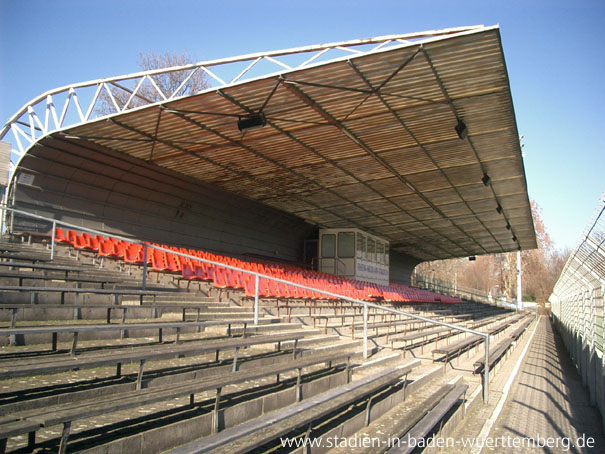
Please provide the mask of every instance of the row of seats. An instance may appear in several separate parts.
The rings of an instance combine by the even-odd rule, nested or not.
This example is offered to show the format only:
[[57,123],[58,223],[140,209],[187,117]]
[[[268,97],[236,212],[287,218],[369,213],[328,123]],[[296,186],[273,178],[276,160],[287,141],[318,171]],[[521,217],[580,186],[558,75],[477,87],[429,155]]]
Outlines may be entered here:
[[[206,260],[264,275],[322,291],[366,301],[377,301],[382,300],[390,302],[461,303],[460,299],[402,285],[392,283],[388,286],[371,283],[281,264],[244,261],[236,258],[203,251],[156,244],[151,245]],[[256,281],[254,275],[210,264],[153,248],[147,248],[147,264],[156,272],[179,273],[185,279],[209,282],[219,289],[237,289],[245,292],[246,297],[254,298],[256,291]],[[145,253],[143,245],[111,237],[93,236],[89,234],[56,228],[55,241],[68,244],[78,250],[86,250],[94,252],[103,257],[110,257],[131,264],[143,264]],[[319,292],[302,288],[265,278],[260,278],[258,291],[261,298],[308,299],[339,299]]]

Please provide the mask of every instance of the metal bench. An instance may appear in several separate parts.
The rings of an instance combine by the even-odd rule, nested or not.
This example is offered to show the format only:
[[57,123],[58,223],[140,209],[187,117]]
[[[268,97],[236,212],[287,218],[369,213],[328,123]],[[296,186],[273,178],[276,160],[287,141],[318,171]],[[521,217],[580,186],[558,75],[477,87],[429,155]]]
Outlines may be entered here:
[[12,268],[20,268],[36,270],[53,271],[60,271],[65,273],[65,277],[68,277],[71,272],[79,273],[82,272],[98,272],[98,268],[87,265],[77,266],[62,265],[43,263],[44,264],[36,263],[32,263],[8,261],[6,262],[0,260],[0,266]]
[[81,318],[75,314],[83,309],[97,309],[106,310],[106,323],[111,324],[111,315],[113,311],[122,311],[121,321],[125,324],[127,310],[148,309],[152,310],[152,318],[157,318],[158,309],[165,310],[174,310],[182,312],[182,321],[186,321],[187,315],[191,315],[190,312],[195,310],[195,322],[199,321],[205,310],[208,310],[208,305],[185,303],[187,304],[167,303],[146,303],[142,304],[133,305],[123,304],[119,305],[111,304],[45,304],[0,304],[0,310],[8,310],[12,311],[11,322],[10,328],[15,328],[19,311],[30,309],[61,309],[74,310],[74,319]]
[[[490,349],[488,361],[490,372],[492,369],[494,364],[500,360],[505,354],[508,349],[512,345],[513,341],[512,337],[508,336],[503,339],[494,347]],[[473,374],[476,374],[482,372],[485,366],[485,360],[483,357],[482,359],[475,361],[473,365],[474,367]]]
[[[357,313],[353,313],[351,314],[320,315],[314,315],[310,316],[313,320],[313,327],[315,328],[317,323],[315,322],[318,320],[325,320],[324,329],[324,334],[328,333],[327,332],[329,321],[331,319],[340,319],[341,321],[340,325],[336,325],[333,327],[341,327],[350,326],[345,323],[345,319],[351,319],[351,326],[353,331],[354,331],[356,323],[356,319],[362,318],[364,315]],[[372,313],[368,313],[368,318],[376,319],[378,317],[382,318],[383,322],[385,317],[389,317],[393,314],[385,313],[381,313],[376,312]],[[357,324],[363,325],[363,321]]]
[[0,439],[4,445],[9,437],[29,432],[29,447],[35,445],[35,431],[42,427],[48,427],[63,423],[63,429],[58,453],[65,453],[72,421],[82,419],[186,396],[190,397],[190,406],[194,403],[195,394],[212,390],[216,391],[213,419],[214,430],[218,431],[218,414],[223,387],[282,373],[297,369],[297,400],[301,400],[302,368],[322,363],[330,363],[330,367],[340,361],[346,364],[347,377],[350,373],[350,358],[355,354],[352,352],[340,352],[322,355],[311,355],[289,361],[285,361],[271,365],[248,369],[243,371],[202,380],[195,379],[164,386],[158,389],[146,389],[116,394],[96,399],[92,399],[19,412],[7,416],[5,424],[0,421]]
[[[405,417],[399,418],[391,418],[381,423],[381,419],[364,429],[364,433],[371,433],[377,437],[388,437],[388,439],[382,439],[381,442],[363,449],[363,454],[383,454],[385,447],[396,445],[398,438],[401,445],[406,439],[404,436],[411,430],[440,402],[445,398],[450,391],[454,389],[456,383],[448,383],[440,387],[424,399],[417,399],[399,404],[406,409]],[[336,454],[350,454],[350,448],[346,446],[341,446],[329,452]]]
[[292,314],[292,309],[301,309],[308,310],[308,316],[310,317],[315,313],[318,315],[327,315],[321,313],[324,311],[332,311],[336,316],[340,311],[341,315],[345,309],[351,309],[354,313],[363,314],[363,306],[356,304],[342,304],[342,302],[334,301],[333,303],[308,305],[300,304],[288,304],[287,302],[284,304],[276,304],[277,314],[279,317],[284,308],[289,322],[292,316],[305,316],[301,314]]
[[533,321],[533,317],[529,317],[521,323],[521,325],[514,330],[510,335],[515,341],[519,339],[520,336],[524,333],[527,328]]
[[73,333],[72,345],[70,354],[74,356],[76,352],[79,333],[84,332],[130,331],[139,330],[158,330],[158,342],[163,342],[163,329],[175,329],[177,334],[176,341],[178,344],[180,333],[182,328],[202,328],[214,326],[228,326],[229,336],[231,333],[231,324],[243,324],[244,330],[244,337],[247,325],[253,323],[253,320],[239,320],[236,319],[227,321],[167,322],[129,323],[94,325],[63,325],[30,327],[0,328],[0,335],[14,336],[19,335],[46,334],[52,334],[52,350],[57,351],[57,335],[60,333]]
[[451,336],[452,330],[451,328],[443,327],[433,328],[428,330],[424,329],[414,333],[397,336],[392,336],[390,340],[391,342],[391,348],[394,349],[394,342],[404,342],[404,346],[402,348],[404,358],[406,353],[406,352],[410,347],[418,344],[413,342],[419,339],[423,339],[420,343],[421,348],[421,352],[423,352],[423,348],[429,341],[438,340]]
[[424,417],[409,430],[406,435],[403,443],[399,444],[395,443],[387,452],[389,454],[408,454],[412,452],[417,448],[413,445],[409,445],[405,443],[405,439],[419,440],[427,436],[433,429],[459,401],[465,394],[469,385],[459,384],[454,387],[431,409],[427,413]]
[[24,420],[20,420],[16,418],[7,417],[3,417],[0,421],[0,453],[5,453],[8,438],[26,433],[28,433],[28,447],[34,446],[35,441],[35,433],[41,426],[41,424],[36,422]]
[[[523,323],[507,336],[498,343],[494,348],[490,350],[488,361],[490,370],[492,369],[493,365],[501,359],[512,345],[522,334],[532,321],[532,319],[527,319]],[[480,373],[485,368],[485,360],[483,358],[474,362],[474,374]],[[516,319],[526,317],[522,315]]]
[[372,395],[379,390],[396,382],[409,373],[421,361],[417,360],[411,363],[394,368],[390,368],[328,391],[303,401],[269,413],[263,416],[202,439],[181,446],[172,450],[172,454],[190,454],[204,452],[214,453],[235,452],[246,452],[286,434],[297,428],[308,426],[307,435],[314,421],[319,420],[329,414],[354,402]]
[[61,293],[61,304],[64,304],[66,294],[71,293],[76,295],[85,294],[92,294],[113,296],[113,302],[116,306],[120,304],[120,297],[127,296],[139,296],[141,300],[145,296],[156,296],[167,292],[170,290],[160,290],[156,289],[152,290],[124,289],[109,289],[87,288],[72,288],[50,287],[16,286],[0,286],[0,291],[13,292],[31,292],[31,304],[35,304],[36,297],[37,293]]
[[0,271],[0,278],[15,278],[19,280],[19,287],[23,286],[23,280],[36,280],[53,281],[59,280],[67,282],[85,283],[100,284],[102,289],[105,288],[105,284],[115,284],[121,282],[121,281],[115,278],[109,278],[77,277],[70,277],[68,276],[62,277],[32,273],[4,271]]
[[483,336],[473,335],[469,335],[468,337],[460,341],[450,345],[443,347],[437,348],[432,350],[432,357],[433,364],[435,361],[435,354],[440,354],[444,355],[444,370],[450,360],[454,357],[459,357],[461,353],[467,351],[483,342],[484,340]]
[[21,252],[0,252],[0,260],[11,260],[16,259],[30,261],[34,264],[40,262],[44,263],[52,261],[49,253],[42,252],[38,253],[29,251],[25,251]]

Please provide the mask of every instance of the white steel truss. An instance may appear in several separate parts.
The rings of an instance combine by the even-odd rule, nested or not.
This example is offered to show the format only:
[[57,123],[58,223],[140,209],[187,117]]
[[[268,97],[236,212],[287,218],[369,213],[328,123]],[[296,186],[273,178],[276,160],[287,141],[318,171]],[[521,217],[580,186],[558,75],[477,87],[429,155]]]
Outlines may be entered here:
[[[188,82],[198,74],[207,75],[207,88],[199,92],[223,88],[276,74],[325,64],[355,55],[367,54],[399,46],[484,30],[484,26],[479,25],[380,37],[339,42],[250,54],[229,58],[205,61],[193,64],[153,70],[73,84],[51,90],[33,99],[12,116],[0,131],[0,139],[10,143],[12,147],[12,155],[9,182],[15,169],[16,164],[39,139],[54,132],[101,118],[120,114],[154,104],[159,104],[193,94],[184,92]],[[157,84],[155,77],[178,72],[182,81],[175,89],[167,92]],[[105,101],[109,111],[98,109],[101,98]],[[122,102],[116,98],[116,92],[125,95]]]

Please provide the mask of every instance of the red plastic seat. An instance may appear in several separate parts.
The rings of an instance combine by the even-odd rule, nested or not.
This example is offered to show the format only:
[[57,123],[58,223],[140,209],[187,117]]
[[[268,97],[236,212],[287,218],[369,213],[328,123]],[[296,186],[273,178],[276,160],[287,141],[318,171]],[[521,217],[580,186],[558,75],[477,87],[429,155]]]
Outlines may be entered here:
[[81,234],[83,235],[75,235],[72,245],[75,249],[81,250],[84,249],[88,249],[88,246],[87,241],[84,236],[86,234]]
[[118,257],[120,256],[116,248],[116,244],[111,241],[107,240],[102,242],[99,245],[98,254],[103,257]]
[[77,232],[76,232],[72,230],[68,230],[67,233],[67,241],[74,246],[74,244],[77,240],[76,239],[78,236]]
[[[182,270],[185,265],[187,264],[192,265],[192,259],[188,257],[185,257],[180,255],[176,255],[176,260],[180,261],[179,262],[180,269]],[[181,248],[177,251],[183,254],[192,255],[190,251],[184,248]]]
[[93,237],[88,233],[84,232],[81,236],[82,239],[84,244],[84,249],[87,249],[92,251],[97,252],[99,248],[99,241],[95,238],[97,237]]
[[171,253],[167,253],[166,256],[166,263],[167,267],[166,270],[170,272],[175,273],[181,272],[182,268],[181,263],[179,259],[179,256],[176,255]]
[[143,264],[143,249],[142,245],[138,244],[130,244],[128,247],[124,248],[124,252],[123,259],[126,263],[130,263]]
[[189,264],[186,264],[182,269],[182,277],[188,279],[197,279],[197,276],[193,265]]
[[248,298],[254,298],[255,296],[255,277],[250,275],[249,278],[244,280],[244,289],[245,297]]
[[244,289],[246,277],[246,274],[242,272],[238,271],[230,270],[231,276],[231,282],[233,286],[233,288],[238,289]]
[[205,267],[203,267],[198,261],[198,264],[185,264],[181,271],[183,277],[189,279],[201,281],[208,281],[212,280],[212,275],[206,271]]
[[70,243],[70,242],[66,236],[64,230],[61,228],[56,228],[55,233],[55,242],[57,242]]
[[224,268],[216,267],[213,273],[213,284],[215,288],[222,289],[227,289],[230,285]]
[[158,272],[162,272],[168,269],[166,254],[165,252],[157,249],[151,249],[151,255],[148,249],[148,255],[151,259],[151,266],[154,271]]

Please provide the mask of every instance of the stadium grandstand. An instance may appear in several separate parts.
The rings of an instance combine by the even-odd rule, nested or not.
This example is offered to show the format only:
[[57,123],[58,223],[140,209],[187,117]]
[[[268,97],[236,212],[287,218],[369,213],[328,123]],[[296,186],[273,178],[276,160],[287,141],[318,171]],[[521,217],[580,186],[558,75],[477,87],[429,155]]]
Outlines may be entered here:
[[[536,241],[508,76],[498,27],[475,26],[326,44],[254,54],[79,83],[49,91],[22,107],[0,131],[0,151],[6,170],[0,249],[0,386],[0,448],[2,452],[175,453],[212,452],[349,452],[348,437],[374,440],[365,452],[412,452],[416,448],[404,440],[463,434],[468,420],[501,402],[502,386],[545,319],[530,311],[508,309],[411,287],[413,267],[423,261],[536,248]],[[191,93],[189,81],[203,73],[206,87]]]

